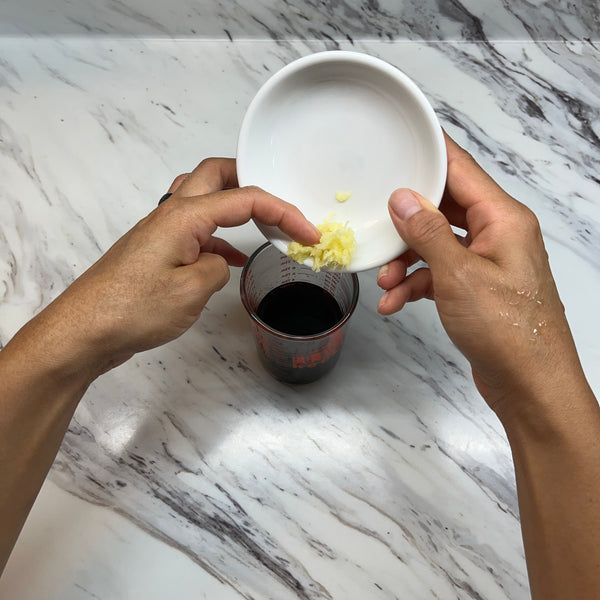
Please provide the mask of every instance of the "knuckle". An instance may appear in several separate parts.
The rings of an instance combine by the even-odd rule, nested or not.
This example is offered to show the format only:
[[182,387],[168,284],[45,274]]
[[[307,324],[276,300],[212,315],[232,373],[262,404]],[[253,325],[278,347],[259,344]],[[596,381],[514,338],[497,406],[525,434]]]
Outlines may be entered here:
[[174,179],[171,187],[175,187],[176,188],[180,186],[187,178],[189,175],[189,173],[182,173],[175,177],[175,179]]
[[527,207],[523,206],[521,218],[524,226],[528,231],[532,232],[536,232],[540,230],[540,226],[539,221],[537,217],[533,211]]
[[520,234],[528,238],[531,237],[536,237],[541,234],[541,230],[538,218],[533,211],[526,206],[520,203],[516,203],[516,208],[512,216],[512,220],[515,228]]
[[219,159],[215,157],[208,157],[204,159],[199,163],[199,167],[209,168],[213,168],[217,166],[218,166]]
[[178,197],[178,201],[170,202],[169,201],[161,203],[150,215],[156,215],[156,217],[162,221],[168,222],[172,220],[173,216],[181,213],[181,202]]
[[408,222],[412,236],[424,243],[430,242],[438,237],[445,232],[448,227],[448,223],[441,213],[425,210],[421,210],[412,216]]
[[214,157],[208,157],[203,159],[193,171],[193,177],[194,175],[199,182],[206,178],[214,178],[221,170],[221,159]]
[[255,195],[263,191],[256,185],[249,185],[247,186],[242,187],[244,188],[240,188],[243,192],[244,193],[248,195]]

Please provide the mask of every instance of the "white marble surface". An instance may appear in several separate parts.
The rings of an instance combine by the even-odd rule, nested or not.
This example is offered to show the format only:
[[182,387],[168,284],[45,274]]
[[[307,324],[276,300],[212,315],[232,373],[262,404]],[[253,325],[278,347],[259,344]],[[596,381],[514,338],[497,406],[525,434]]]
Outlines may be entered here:
[[331,45],[352,40],[426,40],[495,41],[518,40],[564,41],[569,40],[598,41],[600,37],[600,9],[596,0],[513,0],[501,3],[496,0],[421,0],[417,2],[405,0],[314,0],[192,0],[78,0],[3,0],[0,4],[0,35],[58,35],[165,37],[181,37],[235,40],[247,39],[302,40],[320,40]]
[[[447,339],[430,303],[421,302],[386,320],[376,314],[375,272],[361,273],[361,298],[340,364],[330,376],[306,387],[289,387],[271,380],[260,367],[250,337],[250,326],[237,297],[238,273],[188,333],[169,345],[141,355],[97,381],[84,398],[0,584],[2,599],[229,598],[525,599],[528,592],[510,453],[502,429],[473,387],[466,362]],[[237,41],[2,37],[0,48],[0,342],[5,343],[20,325],[54,297],[155,204],[174,176],[209,155],[233,155],[242,113],[258,87],[273,71],[297,56],[330,47],[331,41]],[[586,371],[596,392],[600,391],[597,303],[600,292],[599,110],[598,49],[588,42],[387,43],[355,40],[339,46],[378,55],[409,73],[428,95],[444,126],[512,193],[531,207],[540,218],[552,264]],[[225,234],[248,252],[262,241],[251,225]]]

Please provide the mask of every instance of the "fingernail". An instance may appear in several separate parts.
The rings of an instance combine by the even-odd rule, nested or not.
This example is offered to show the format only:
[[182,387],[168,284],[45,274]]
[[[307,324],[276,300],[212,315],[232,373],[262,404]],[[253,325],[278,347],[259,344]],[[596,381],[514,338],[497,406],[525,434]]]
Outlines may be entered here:
[[378,272],[377,279],[378,284],[380,280],[381,279],[388,275],[389,271],[389,266],[390,265],[386,264],[382,266],[381,266]]
[[392,193],[389,203],[391,210],[397,215],[399,219],[404,220],[408,219],[417,212],[422,209],[421,205],[416,195],[410,189],[398,189]]
[[378,303],[377,309],[379,313],[380,312],[384,309],[387,302],[389,296],[389,292],[385,292],[381,297]]

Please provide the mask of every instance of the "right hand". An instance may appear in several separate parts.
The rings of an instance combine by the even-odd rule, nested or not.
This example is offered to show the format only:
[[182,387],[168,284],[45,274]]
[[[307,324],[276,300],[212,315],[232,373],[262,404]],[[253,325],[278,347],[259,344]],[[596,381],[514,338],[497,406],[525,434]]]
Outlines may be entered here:
[[[477,164],[470,155],[446,136],[448,159],[447,184],[440,211],[417,193],[405,189],[395,190],[389,201],[390,214],[396,228],[411,250],[382,268],[378,276],[378,283],[386,292],[379,302],[378,311],[387,315],[399,310],[408,302],[427,297],[435,301],[442,323],[453,342],[471,363],[476,386],[496,412],[508,398],[536,395],[545,396],[573,381],[583,376],[572,337],[549,265],[539,225],[533,212],[503,191]],[[407,276],[407,268],[421,258],[427,262],[429,268],[418,269]],[[452,231],[450,223],[467,231],[465,239],[460,242]]]

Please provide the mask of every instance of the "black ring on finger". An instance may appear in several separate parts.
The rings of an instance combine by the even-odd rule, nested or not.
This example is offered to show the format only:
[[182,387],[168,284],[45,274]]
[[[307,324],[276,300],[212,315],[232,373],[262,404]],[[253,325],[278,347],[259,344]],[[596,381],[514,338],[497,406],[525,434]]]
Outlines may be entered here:
[[166,200],[172,196],[172,193],[165,193],[160,199],[158,203],[158,205],[159,205]]

